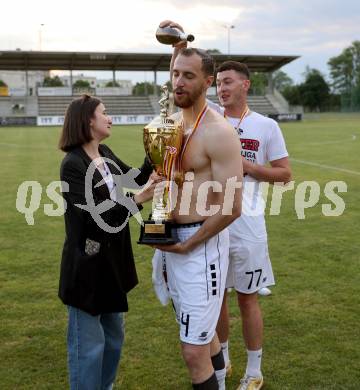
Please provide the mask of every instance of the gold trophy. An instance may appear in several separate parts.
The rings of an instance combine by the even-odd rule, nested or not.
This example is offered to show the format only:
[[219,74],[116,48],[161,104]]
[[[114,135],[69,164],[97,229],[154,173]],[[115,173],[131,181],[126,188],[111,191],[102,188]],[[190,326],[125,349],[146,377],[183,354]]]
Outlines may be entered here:
[[168,87],[164,85],[162,88],[162,96],[159,102],[161,108],[160,115],[144,128],[143,139],[146,154],[157,173],[164,176],[167,180],[165,188],[161,196],[154,198],[153,205],[153,210],[149,218],[141,227],[139,244],[173,244],[177,242],[176,237],[173,237],[171,216],[172,188],[174,181],[179,176],[177,169],[178,156],[180,152],[183,138],[183,127],[181,123],[177,123],[172,119],[168,117],[170,103]]

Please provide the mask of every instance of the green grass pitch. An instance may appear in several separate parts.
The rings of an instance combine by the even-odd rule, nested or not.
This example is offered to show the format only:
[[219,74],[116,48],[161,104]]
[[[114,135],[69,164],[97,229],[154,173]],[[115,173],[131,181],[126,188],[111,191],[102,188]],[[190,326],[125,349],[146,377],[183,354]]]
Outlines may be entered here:
[[[266,390],[325,390],[336,389],[347,390],[360,388],[360,196],[360,115],[356,114],[309,115],[302,123],[281,124],[292,160],[294,190],[284,193],[280,215],[271,215],[267,207],[267,222],[271,257],[277,282],[270,297],[260,297],[265,323],[263,370]],[[56,149],[60,128],[11,128],[0,128],[0,325],[0,389],[67,389],[66,350],[66,309],[57,297],[60,256],[64,233],[63,217],[50,217],[44,214],[44,204],[51,203],[46,193],[46,185],[59,178],[59,165],[63,155]],[[132,221],[132,236],[140,283],[129,295],[130,310],[126,317],[126,340],[115,389],[133,390],[138,389],[191,389],[188,376],[181,358],[178,340],[178,330],[171,307],[162,307],[155,298],[151,283],[151,265],[152,249],[135,244],[140,227]],[[143,158],[142,126],[114,127],[108,144],[124,161],[137,166]],[[246,365],[246,357],[241,335],[241,324],[233,292],[230,297],[231,327],[230,350],[234,372],[228,383],[228,389],[235,389]],[[38,181],[43,188],[40,207],[34,214],[34,226],[28,226],[24,216],[16,210],[17,190],[22,181]],[[298,219],[295,209],[295,196],[298,185],[305,181],[316,181],[320,187],[320,200],[314,207],[305,210],[305,219]],[[324,195],[325,184],[330,181],[344,181],[347,186],[347,193],[339,193],[346,206],[342,216],[327,217],[322,214],[322,204],[331,203]],[[273,193],[271,186],[268,197],[268,207]],[[148,212],[147,208],[142,214],[146,219]]]

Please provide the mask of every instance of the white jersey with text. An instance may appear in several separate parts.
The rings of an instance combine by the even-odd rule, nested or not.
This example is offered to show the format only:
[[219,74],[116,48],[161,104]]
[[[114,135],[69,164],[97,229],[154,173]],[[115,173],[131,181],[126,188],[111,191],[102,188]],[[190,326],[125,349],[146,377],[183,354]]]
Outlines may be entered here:
[[[253,163],[261,165],[265,165],[269,162],[289,156],[282,133],[276,121],[252,111],[244,118],[239,126],[239,118],[226,117],[228,121],[232,124],[237,131],[242,145],[242,156]],[[229,226],[230,234],[251,241],[265,241],[267,237],[264,214],[265,208],[265,202],[262,195],[261,182],[249,175],[245,175],[243,179],[243,190],[242,215]],[[208,100],[208,106],[224,116],[224,108]]]

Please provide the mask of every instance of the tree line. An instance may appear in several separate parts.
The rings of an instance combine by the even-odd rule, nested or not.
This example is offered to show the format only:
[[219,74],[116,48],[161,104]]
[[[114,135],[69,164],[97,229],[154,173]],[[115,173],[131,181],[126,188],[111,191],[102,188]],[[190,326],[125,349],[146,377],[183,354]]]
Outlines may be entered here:
[[[360,110],[360,41],[354,41],[350,46],[344,49],[340,55],[332,57],[328,60],[328,64],[330,72],[329,80],[317,69],[306,67],[304,74],[304,81],[295,85],[293,81],[285,72],[280,70],[274,73],[273,78],[274,85],[283,95],[291,105],[302,105],[307,111],[356,111]],[[268,81],[265,75],[261,74],[253,74],[252,84],[257,87],[266,87]]]

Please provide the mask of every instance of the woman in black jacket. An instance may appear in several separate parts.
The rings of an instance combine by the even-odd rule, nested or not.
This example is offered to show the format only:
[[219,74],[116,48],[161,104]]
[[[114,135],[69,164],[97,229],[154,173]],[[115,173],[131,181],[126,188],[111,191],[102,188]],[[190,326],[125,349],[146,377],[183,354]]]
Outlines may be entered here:
[[[131,215],[139,211],[143,202],[152,199],[154,187],[160,178],[152,172],[152,167],[146,158],[140,170],[133,170],[114,155],[110,148],[99,143],[109,136],[111,131],[111,120],[100,100],[86,95],[71,102],[67,110],[59,144],[60,149],[67,153],[62,162],[60,174],[63,185],[63,194],[65,201],[65,227],[66,235],[62,256],[59,291],[59,297],[68,307],[69,316],[68,329],[68,355],[70,388],[80,390],[111,389],[119,362],[123,338],[123,312],[128,311],[127,294],[138,282],[132,250],[128,220]],[[147,183],[142,191],[135,194],[122,194],[119,178],[133,178],[139,187]]]

